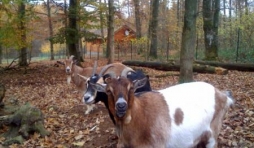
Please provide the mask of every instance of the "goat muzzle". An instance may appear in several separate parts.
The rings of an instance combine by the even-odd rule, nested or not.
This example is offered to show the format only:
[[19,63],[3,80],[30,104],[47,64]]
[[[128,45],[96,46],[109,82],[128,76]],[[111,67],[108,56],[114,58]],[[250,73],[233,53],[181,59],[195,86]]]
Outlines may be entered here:
[[66,74],[69,75],[71,74],[71,69],[67,68],[66,69]]
[[85,104],[93,104],[95,101],[92,96],[84,96],[83,100],[84,98],[83,102],[84,101]]
[[122,117],[125,115],[128,108],[128,106],[127,102],[123,99],[119,99],[116,103],[116,107],[115,105],[116,109],[116,113],[117,117],[121,118]]

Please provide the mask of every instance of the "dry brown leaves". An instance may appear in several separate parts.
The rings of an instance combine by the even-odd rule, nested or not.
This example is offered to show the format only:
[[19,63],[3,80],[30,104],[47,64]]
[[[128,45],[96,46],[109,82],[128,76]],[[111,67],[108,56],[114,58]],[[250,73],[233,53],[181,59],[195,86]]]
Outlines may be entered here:
[[[39,134],[34,134],[22,145],[12,145],[11,148],[22,147],[54,147],[58,148],[81,147],[85,147],[89,148],[94,147],[115,147],[116,141],[114,138],[114,128],[108,116],[107,111],[103,105],[97,103],[97,109],[88,115],[84,115],[85,106],[81,104],[81,98],[76,90],[74,85],[67,85],[63,66],[58,67],[54,67],[55,61],[51,62],[43,63],[37,63],[33,65],[28,69],[27,74],[23,74],[24,69],[5,71],[0,77],[0,82],[5,84],[7,91],[4,101],[11,100],[16,100],[21,104],[22,104],[28,101],[35,106],[41,109],[45,116],[45,128],[52,133],[49,137],[41,138]],[[241,147],[254,147],[254,73],[246,72],[231,71],[226,75],[198,74],[195,75],[195,81],[205,81],[212,84],[222,90],[232,90],[235,101],[235,106],[227,113],[219,138],[219,147],[224,148],[233,147],[237,148]],[[157,78],[156,76],[165,74],[166,72],[154,70],[147,68],[142,68],[146,73],[150,75],[151,84],[154,89],[160,89],[177,84],[178,79],[177,72],[172,72],[172,75],[165,77]],[[102,65],[106,63],[106,60],[100,60],[97,65]],[[94,61],[88,61],[88,65],[92,66]],[[0,138],[0,142],[5,139]]]

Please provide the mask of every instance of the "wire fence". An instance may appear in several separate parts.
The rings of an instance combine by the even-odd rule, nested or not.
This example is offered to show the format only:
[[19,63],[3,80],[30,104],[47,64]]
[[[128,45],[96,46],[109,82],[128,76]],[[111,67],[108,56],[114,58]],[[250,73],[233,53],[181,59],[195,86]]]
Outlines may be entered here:
[[[235,35],[233,41],[232,39],[227,41],[225,38],[219,41],[220,48],[218,52],[219,58],[220,61],[229,62],[250,63],[254,63],[254,43],[253,45],[248,42],[243,38],[244,32],[241,32],[241,30],[238,30]],[[149,52],[147,49],[147,43],[145,42],[140,43],[136,42],[129,41],[127,42],[119,43],[115,43],[115,60],[121,61],[122,60],[136,60],[147,61],[148,59]],[[169,42],[169,46],[163,46],[159,43],[157,49],[158,59],[156,60],[160,61],[165,62],[169,60],[180,60],[180,50],[172,49]],[[98,59],[105,58],[105,45],[99,45],[101,46],[93,45],[86,45],[80,50],[82,54],[85,59]],[[28,57],[29,61],[33,61],[48,60],[50,59],[50,52],[42,52],[38,47],[40,46],[33,46],[37,49],[28,49]],[[10,48],[8,49],[3,47],[2,52],[2,58],[1,63],[10,63],[19,56],[19,52],[17,50]],[[196,60],[200,60],[204,59],[205,45],[204,47],[203,37],[197,37],[196,47],[195,51],[194,56]],[[54,54],[54,59],[65,59],[67,54],[65,46],[61,46],[61,48],[57,50]],[[223,36],[219,37],[223,38]]]

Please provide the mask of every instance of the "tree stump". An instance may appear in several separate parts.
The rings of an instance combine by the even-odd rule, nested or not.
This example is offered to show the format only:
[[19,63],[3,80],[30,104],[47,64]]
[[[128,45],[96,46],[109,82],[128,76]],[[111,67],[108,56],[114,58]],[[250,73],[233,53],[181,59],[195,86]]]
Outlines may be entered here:
[[42,137],[46,136],[50,134],[44,127],[44,118],[42,112],[37,108],[30,105],[30,103],[25,103],[27,104],[23,105],[16,110],[13,114],[2,116],[0,116],[0,126],[7,125],[9,126],[9,130],[1,135],[2,136],[6,139],[3,145],[10,145],[15,143],[22,144],[25,140],[29,138],[29,134],[31,134],[35,132],[39,133]]

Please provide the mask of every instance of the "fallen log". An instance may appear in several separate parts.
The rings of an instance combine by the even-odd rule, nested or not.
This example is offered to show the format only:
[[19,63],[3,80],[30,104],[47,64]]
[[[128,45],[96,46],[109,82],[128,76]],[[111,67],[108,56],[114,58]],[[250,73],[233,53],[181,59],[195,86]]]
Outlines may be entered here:
[[195,63],[204,65],[208,65],[213,66],[220,67],[230,70],[246,71],[250,71],[253,72],[254,70],[254,64],[240,63],[224,63],[212,61],[201,61],[197,60],[196,62],[195,60]]
[[[146,67],[158,70],[169,71],[179,71],[180,69],[180,64],[176,62],[164,63],[166,62],[160,62],[142,61],[123,61],[122,63],[129,66],[137,66]],[[208,73],[213,74],[224,75],[228,73],[228,70],[220,67],[216,67],[207,65],[194,64],[193,66],[193,70],[194,72],[203,73]]]

